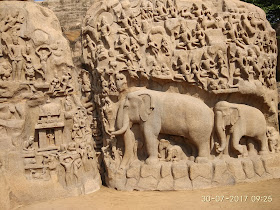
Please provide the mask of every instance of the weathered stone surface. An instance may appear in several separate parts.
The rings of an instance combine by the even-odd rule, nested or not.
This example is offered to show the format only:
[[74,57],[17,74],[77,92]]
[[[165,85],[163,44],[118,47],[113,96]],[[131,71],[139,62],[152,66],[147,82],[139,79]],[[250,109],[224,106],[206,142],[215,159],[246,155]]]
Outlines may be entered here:
[[258,176],[263,177],[261,176],[265,175],[265,171],[262,160],[260,158],[256,157],[251,159],[253,163],[255,172]]
[[243,169],[246,175],[246,177],[250,179],[254,177],[255,175],[254,166],[251,160],[249,159],[245,159],[243,160],[242,161]]
[[10,191],[3,199],[10,199],[14,209],[18,204],[27,204],[32,202],[52,199],[60,197],[75,196],[96,191],[100,188],[101,182],[97,162],[97,155],[95,151],[96,144],[93,138],[93,115],[92,110],[93,104],[88,105],[89,81],[85,71],[75,68],[72,58],[72,53],[68,42],[63,36],[58,19],[51,10],[30,2],[6,2],[0,1],[0,84],[1,88],[0,95],[0,150],[8,153],[0,158],[0,162],[5,162],[1,168],[5,173],[5,177],[9,177],[8,186],[2,188]]
[[132,165],[132,167],[130,167],[127,171],[127,177],[129,178],[133,178],[138,179],[140,175],[140,167],[142,167],[138,164],[136,165]]
[[226,161],[228,168],[229,172],[234,176],[237,181],[246,179],[246,178],[242,165],[241,161],[239,159],[238,161],[230,159]]
[[157,189],[158,181],[158,180],[151,176],[149,176],[145,178],[140,178],[139,183],[138,181],[138,186],[140,190],[155,190]]
[[188,172],[188,166],[185,164],[178,164],[174,163],[173,165],[172,163],[172,174],[175,180],[179,178],[181,178],[189,175]]
[[[241,162],[236,158],[269,153],[276,153],[278,144],[277,97],[275,74],[277,53],[275,32],[265,18],[265,13],[255,6],[236,0],[213,1],[171,0],[115,1],[97,0],[88,11],[82,26],[82,47],[85,66],[92,74],[92,83],[94,87],[94,100],[102,117],[102,132],[105,146],[108,150],[108,154],[114,160],[117,150],[124,153],[118,153],[117,161],[112,161],[115,167],[126,168],[139,159],[145,163],[140,173],[141,178],[153,177],[158,180],[169,176],[170,172],[169,167],[162,164],[160,170],[157,169],[159,163],[172,163],[172,175],[175,180],[188,175],[188,166],[191,179],[197,181],[196,187],[202,187],[196,179],[201,180],[205,188],[213,178],[215,183],[231,184],[237,181],[245,181],[246,177]],[[224,172],[224,165],[216,165],[217,172],[212,169],[215,159],[229,156],[233,161]],[[252,166],[245,164],[246,175],[252,177]]]
[[193,189],[192,187],[192,183],[188,176],[187,176],[174,180],[174,190],[189,190]]
[[137,189],[137,186],[138,180],[134,178],[128,178],[126,184],[126,190],[130,191],[134,191],[132,190]]
[[192,181],[196,179],[198,177],[202,177],[208,180],[211,180],[212,178],[212,164],[210,163],[203,163],[201,164],[194,164],[190,166],[190,178]]
[[166,176],[165,177],[160,179],[157,187],[157,190],[162,191],[174,190],[174,180],[172,176],[170,175]]
[[156,179],[159,179],[160,175],[161,164],[160,166],[160,164],[154,165],[148,165],[144,164],[141,168],[141,177],[143,178],[150,177],[150,176]]
[[166,162],[168,163],[162,163],[161,170],[161,177],[164,178],[168,176],[171,176],[171,165],[173,164]]
[[211,181],[217,185],[231,185],[235,184],[235,179],[233,175],[232,176],[228,170],[226,162],[222,160],[218,160],[220,161],[216,161],[213,163],[214,171],[213,180]]

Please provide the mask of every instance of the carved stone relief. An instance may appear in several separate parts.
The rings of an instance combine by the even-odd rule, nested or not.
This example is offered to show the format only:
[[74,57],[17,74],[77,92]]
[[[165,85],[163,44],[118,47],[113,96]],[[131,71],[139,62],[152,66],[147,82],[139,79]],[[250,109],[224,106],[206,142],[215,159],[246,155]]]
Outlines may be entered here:
[[[93,100],[96,107],[103,139],[102,151],[106,170],[105,178],[108,186],[121,190],[172,190],[200,188],[225,184],[232,178],[236,181],[249,181],[257,177],[278,176],[270,173],[268,162],[278,157],[278,144],[277,95],[275,74],[277,53],[275,32],[266,19],[264,12],[255,6],[235,0],[231,1],[225,0],[216,2],[214,7],[213,1],[150,0],[128,1],[100,1],[95,2],[87,13],[82,30],[84,61],[93,78],[94,94]],[[252,169],[254,176],[239,175]],[[267,172],[261,173],[259,167],[263,168]]]
[[[87,193],[98,190],[101,184],[97,161],[98,155],[95,151],[96,144],[94,137],[97,133],[93,128],[94,106],[87,104],[92,100],[91,85],[87,74],[73,65],[69,44],[62,34],[59,22],[55,16],[50,10],[29,2],[0,2],[0,9],[0,134],[0,147],[2,151],[0,157],[0,176],[10,177],[0,181],[7,185],[3,188],[11,192],[15,199],[13,205],[24,203],[29,203],[35,200],[42,200]],[[79,77],[83,82],[80,86]],[[5,163],[3,157],[9,160]],[[39,188],[41,193],[37,192]]]

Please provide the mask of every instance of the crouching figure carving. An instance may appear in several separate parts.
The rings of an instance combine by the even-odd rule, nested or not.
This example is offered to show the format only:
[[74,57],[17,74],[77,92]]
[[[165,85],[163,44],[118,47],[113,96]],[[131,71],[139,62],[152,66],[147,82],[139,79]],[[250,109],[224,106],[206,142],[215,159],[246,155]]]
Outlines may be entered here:
[[112,132],[112,135],[123,135],[123,139],[125,144],[125,149],[124,156],[121,163],[120,168],[123,168],[127,166],[133,158],[133,145],[134,145],[132,132],[130,129],[133,124],[139,124],[144,137],[144,141],[146,145],[148,156],[146,163],[150,164],[158,162],[158,137],[160,133],[184,137],[186,139],[197,148],[198,152],[197,162],[205,161],[210,153],[210,139],[214,124],[214,112],[201,100],[191,96],[183,95],[176,93],[168,93],[144,89],[129,93],[128,94],[123,105],[119,109],[117,117],[117,121],[122,120],[122,127],[119,126],[119,130]]
[[262,112],[256,108],[247,105],[239,104],[229,103],[225,101],[221,101],[216,104],[214,108],[215,118],[215,126],[216,132],[221,143],[222,144],[215,149],[219,153],[223,152],[226,147],[227,141],[227,135],[231,135],[230,136],[232,143],[232,147],[236,150],[242,155],[246,152],[243,149],[242,145],[239,144],[241,138],[245,136],[248,137],[253,138],[259,142],[260,146],[260,154],[268,154],[268,142],[266,134],[266,121],[264,116]]

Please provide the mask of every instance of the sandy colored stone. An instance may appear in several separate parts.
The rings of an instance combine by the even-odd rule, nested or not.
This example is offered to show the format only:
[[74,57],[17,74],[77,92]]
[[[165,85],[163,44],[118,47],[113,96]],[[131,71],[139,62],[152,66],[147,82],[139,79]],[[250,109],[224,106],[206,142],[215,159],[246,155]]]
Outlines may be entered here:
[[255,175],[254,166],[251,160],[249,159],[245,159],[243,160],[242,161],[243,169],[247,177],[248,178],[250,179],[254,177]]
[[162,191],[166,191],[173,190],[174,182],[174,180],[172,176],[171,175],[167,175],[169,176],[166,176],[160,179],[157,187],[157,190]]

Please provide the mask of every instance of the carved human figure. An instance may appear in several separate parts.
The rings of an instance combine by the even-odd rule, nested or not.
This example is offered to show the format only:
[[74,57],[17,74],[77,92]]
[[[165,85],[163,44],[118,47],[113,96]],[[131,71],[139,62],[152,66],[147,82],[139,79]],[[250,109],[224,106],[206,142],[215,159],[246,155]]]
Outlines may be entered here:
[[162,20],[165,20],[167,18],[168,14],[168,13],[167,9],[163,3],[164,2],[162,2],[158,0],[156,0],[155,4],[154,15],[154,19],[157,23],[158,22]]
[[22,77],[22,73],[24,60],[24,56],[26,52],[25,47],[25,46],[20,44],[18,35],[17,34],[13,34],[12,37],[12,44],[8,45],[9,57],[11,59],[12,63],[13,72],[13,76],[12,76],[14,80],[19,80],[23,79]]
[[202,85],[203,89],[207,90],[207,78],[208,76],[206,72],[201,70],[195,62],[194,60],[191,60],[191,70],[195,76],[195,77],[200,84]]
[[202,10],[198,7],[196,3],[193,3],[191,9],[191,13],[197,17],[202,15]]
[[151,76],[157,76],[161,75],[161,71],[160,66],[156,63],[158,62],[154,61],[150,72]]
[[127,80],[124,74],[120,73],[116,74],[116,85],[119,92],[125,92],[123,91],[127,90],[128,86],[127,85]]
[[24,70],[25,70],[25,75],[28,81],[34,81],[35,79],[35,69],[33,65],[29,60],[28,62],[26,62]]
[[108,52],[104,46],[102,46],[104,45],[100,43],[96,46],[95,57],[100,61],[107,59],[109,57]]
[[177,17],[177,10],[175,5],[174,0],[167,0],[166,5],[167,12],[169,13],[169,16],[173,18]]
[[177,65],[177,69],[182,73],[185,78],[187,82],[192,83],[196,82],[195,81],[194,78],[194,74],[192,73],[190,65],[187,63],[186,59],[183,59],[180,55],[178,58]]
[[254,35],[256,33],[256,29],[253,27],[252,26],[249,20],[248,21],[248,16],[246,14],[242,14],[241,17],[241,23],[243,27],[246,31],[250,37]]
[[2,32],[6,32],[10,30],[16,30],[20,29],[20,25],[24,22],[25,17],[22,15],[21,15],[19,10],[15,11],[12,11],[14,12],[8,13],[8,14],[4,20],[3,19],[4,24],[3,28],[1,30]]
[[102,103],[102,110],[106,119],[108,122],[107,130],[111,131],[114,130],[114,118],[113,111],[112,102],[108,96],[105,96],[107,97],[101,99]]
[[70,185],[74,182],[72,182],[72,168],[74,160],[71,156],[67,155],[66,157],[60,156],[60,164],[64,167],[65,171],[65,178],[66,186],[72,186]]
[[1,63],[0,66],[0,79],[4,81],[5,81],[9,80],[12,74],[12,67],[10,63],[6,61],[5,61]]
[[47,61],[50,56],[52,52],[48,46],[44,45],[43,46],[39,46],[36,50],[36,52],[39,57],[41,62],[42,68],[44,75],[47,75],[48,74],[48,70]]
[[60,80],[58,76],[57,72],[55,72],[54,77],[50,84],[49,92],[54,94],[55,96],[57,93],[57,92],[61,91]]
[[235,62],[236,68],[234,72],[234,76],[241,76],[245,79],[248,79],[249,77],[249,73],[247,69],[247,60],[242,54],[241,50],[239,49],[237,49],[236,52],[235,57],[231,58],[230,61],[231,62]]
[[146,0],[142,1],[140,9],[141,14],[141,18],[144,19],[152,19],[153,17],[153,6],[152,2],[149,1],[151,0]]
[[258,29],[264,31],[265,31],[266,28],[265,23],[262,19],[257,19],[254,14],[255,13],[249,13],[248,16],[248,20],[249,20],[251,25],[254,29]]
[[206,46],[206,35],[204,31],[204,29],[203,31],[199,24],[196,24],[196,30],[194,31],[197,39],[198,39],[198,44],[201,48],[202,47]]
[[266,133],[268,140],[268,145],[270,152],[274,153],[278,153],[280,149],[279,146],[279,132],[273,127],[268,126],[267,129],[267,133]]
[[46,135],[50,146],[56,145],[55,144],[55,136],[53,132],[52,131],[48,131],[48,133]]
[[101,19],[101,23],[99,24],[97,24],[97,30],[101,32],[101,37],[104,38],[106,43],[108,44],[109,48],[111,48],[110,44],[110,40],[111,28],[107,21],[105,17],[103,16]]
[[216,63],[214,61],[206,51],[203,54],[201,61],[201,68],[207,72],[211,77],[215,79],[219,78],[218,72],[217,71],[215,67],[216,67]]
[[148,73],[147,72],[141,63],[138,70],[138,72],[141,74],[139,75],[146,79],[149,79]]
[[185,27],[182,23],[180,26],[179,33],[174,36],[176,37],[174,38],[179,39],[179,42],[176,46],[177,48],[182,49],[186,49],[190,50],[195,48],[195,46],[193,46],[192,37],[191,31],[186,28],[188,27]]
[[164,36],[163,35],[161,42],[161,47],[163,54],[164,52],[166,56],[170,56],[171,55],[167,38]]
[[95,57],[96,49],[96,45],[93,41],[89,35],[89,34],[84,35],[86,36],[86,38],[83,42],[83,46],[84,48],[88,47],[90,51],[88,55],[88,59],[91,60],[91,59],[95,59],[96,55]]
[[34,136],[30,136],[28,140],[24,141],[23,146],[23,150],[28,151],[32,151],[36,149],[33,148],[34,140]]
[[228,81],[229,77],[229,70],[225,60],[224,54],[222,50],[218,50],[217,55],[217,66],[222,77],[227,79]]
[[140,49],[140,47],[135,39],[131,37],[130,41],[131,39],[131,44],[130,48],[133,53],[134,53],[135,57],[137,60],[141,60],[141,56],[139,51]]
[[148,46],[151,50],[155,56],[156,57],[158,57],[159,52],[160,48],[160,46],[152,39],[150,35],[148,37]]
[[72,77],[70,73],[65,66],[63,69],[63,74],[61,80],[61,91],[65,92],[66,94],[66,96],[69,92],[73,91],[73,87],[71,83],[71,81]]
[[161,69],[161,75],[166,76],[172,75],[171,74],[169,67],[168,68],[167,64],[163,63]]
[[259,65],[259,60],[253,49],[248,49],[247,64],[248,62],[248,70],[249,74],[251,74],[256,75],[258,79],[261,77],[261,67]]
[[139,41],[132,27],[132,21],[130,17],[127,17],[127,16],[124,10],[122,10],[119,18],[118,19],[118,23],[121,23],[123,27],[124,28],[119,29],[119,31],[118,32],[124,35],[126,35],[126,32],[136,40],[137,40],[137,42]]
[[241,25],[241,24],[238,23],[237,26],[237,41],[241,43],[242,44],[250,45],[248,44],[250,44],[250,40],[248,35],[246,31],[245,31]]
[[119,49],[121,53],[120,55],[117,55],[117,59],[123,61],[123,62],[127,62],[129,59],[132,63],[134,59],[133,58],[131,50],[130,42],[128,37],[124,35],[120,35],[118,40],[115,44],[115,49]]

